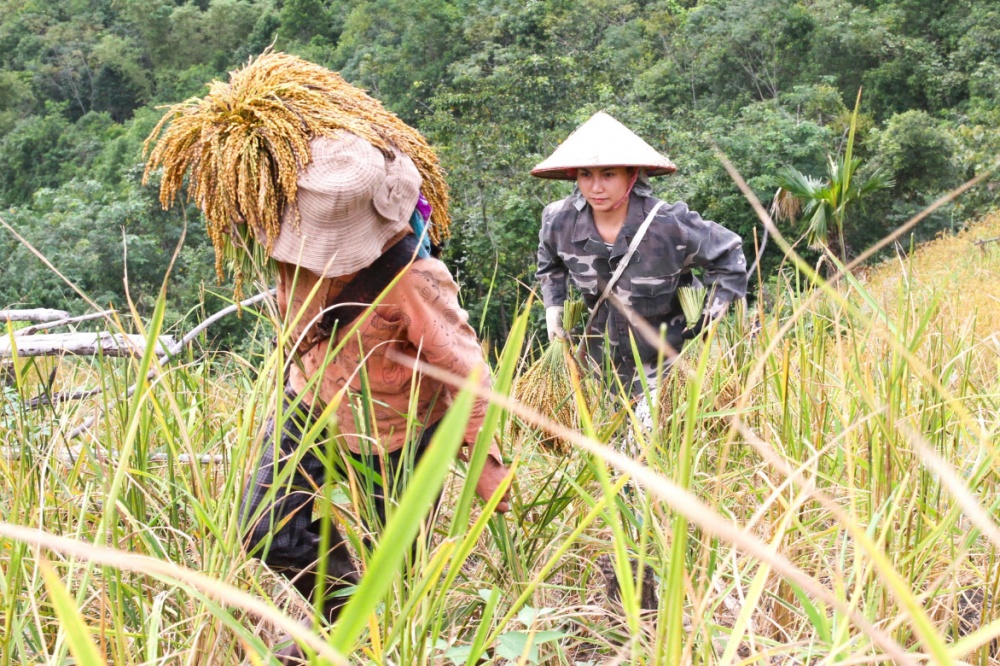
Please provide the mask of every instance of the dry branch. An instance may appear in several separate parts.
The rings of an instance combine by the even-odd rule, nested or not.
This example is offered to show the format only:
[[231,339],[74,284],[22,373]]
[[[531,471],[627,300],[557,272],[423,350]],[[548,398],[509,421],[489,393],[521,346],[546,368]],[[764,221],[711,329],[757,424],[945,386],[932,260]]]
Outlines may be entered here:
[[69,317],[69,313],[65,311],[45,308],[14,310],[10,309],[0,310],[0,322],[52,322]]
[[57,327],[65,326],[84,322],[109,316],[113,314],[114,310],[106,310],[104,311],[73,317],[67,317],[34,325],[14,332],[14,337],[28,336],[33,335],[39,331]]
[[[223,317],[234,312],[243,307],[247,307],[275,294],[276,290],[270,290],[246,299],[240,303],[229,306],[207,318],[183,337],[180,341],[174,342],[172,338],[166,338],[171,341],[158,356],[159,362],[164,363],[169,361],[181,351],[187,344],[193,340],[211,325]],[[102,387],[88,390],[39,395],[24,404],[29,409],[34,409],[41,406],[65,402],[83,400],[99,394],[103,391]],[[72,431],[69,438],[74,438],[88,429],[95,421],[94,417],[89,417],[83,424]],[[126,398],[134,394],[135,384],[126,391]],[[155,372],[150,372],[149,379],[155,377]]]
[[[197,456],[193,456],[187,453],[181,453],[173,457],[173,461],[177,464],[186,465],[193,463],[204,465],[214,465],[226,463],[228,459],[224,454],[205,454]],[[77,445],[54,451],[48,458],[68,464],[76,464],[83,451],[83,445]],[[5,458],[9,460],[18,460],[23,453],[22,447],[14,447],[0,446],[0,458]],[[160,452],[148,455],[147,461],[151,463],[165,463],[170,461],[169,454]],[[104,452],[98,451],[94,455],[100,455]]]
[[62,392],[49,395],[48,393],[40,395],[26,402],[25,407],[29,409],[33,409],[47,405],[86,399],[99,394],[104,390],[100,388],[81,391],[67,392]]
[[[238,304],[231,305],[216,313],[208,318],[159,356],[160,363],[169,361],[174,356],[186,345],[210,325],[224,316],[236,311],[241,308],[248,307],[275,295],[277,290],[272,289],[243,300]],[[73,439],[90,429],[96,421],[97,414],[90,416],[81,424],[72,430],[67,436],[67,440]],[[134,393],[138,384],[133,384],[126,392],[124,397],[129,399]],[[81,394],[81,399],[99,393],[102,389],[95,389]],[[149,373],[148,378],[152,379],[157,374],[154,370]]]
[[[139,355],[145,350],[146,340],[142,335],[114,334],[106,332],[78,333],[48,334],[19,338],[14,345],[9,338],[0,338],[0,358],[24,357],[68,355],[102,355],[110,357],[123,357]],[[174,339],[170,336],[160,336],[158,343],[165,353],[174,345]]]

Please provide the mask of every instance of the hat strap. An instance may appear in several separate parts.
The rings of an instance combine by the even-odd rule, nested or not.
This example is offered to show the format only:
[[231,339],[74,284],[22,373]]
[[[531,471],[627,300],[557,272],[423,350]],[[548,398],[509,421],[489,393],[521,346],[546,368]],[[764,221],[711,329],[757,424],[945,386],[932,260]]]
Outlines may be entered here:
[[634,166],[635,170],[631,177],[628,188],[621,198],[612,206],[612,210],[617,210],[628,198],[637,180],[639,173],[639,168]]

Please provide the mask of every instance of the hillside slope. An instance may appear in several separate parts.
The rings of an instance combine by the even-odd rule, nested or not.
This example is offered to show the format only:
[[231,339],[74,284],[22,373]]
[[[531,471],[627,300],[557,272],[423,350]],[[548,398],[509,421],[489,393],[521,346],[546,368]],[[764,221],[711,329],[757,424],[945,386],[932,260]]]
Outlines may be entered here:
[[908,282],[907,295],[916,311],[923,311],[940,294],[939,312],[935,315],[936,323],[949,326],[956,330],[974,325],[976,339],[982,339],[1000,333],[1000,213],[993,213],[958,234],[944,236],[920,245],[909,256],[889,260],[874,268],[868,275],[867,288],[886,304],[886,310],[891,312],[899,298],[901,280]]

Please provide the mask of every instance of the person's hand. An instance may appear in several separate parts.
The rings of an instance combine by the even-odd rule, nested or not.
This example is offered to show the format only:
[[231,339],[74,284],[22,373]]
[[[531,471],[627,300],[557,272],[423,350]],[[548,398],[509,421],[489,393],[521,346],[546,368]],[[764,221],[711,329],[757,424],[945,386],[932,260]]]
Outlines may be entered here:
[[547,307],[545,311],[546,319],[546,327],[548,338],[551,341],[557,337],[565,339],[567,335],[562,323],[563,318],[564,306],[560,305]]
[[702,335],[705,329],[712,320],[709,316],[705,315],[698,318],[698,320],[692,325],[690,325],[682,330],[681,337],[685,340],[692,340]]
[[682,340],[691,340],[701,335],[703,331],[705,319],[704,317],[700,317],[693,325],[688,326],[682,330],[681,334]]
[[[476,484],[476,493],[485,503],[489,500],[495,491],[500,485],[504,478],[509,474],[509,470],[497,459],[491,455],[486,458],[485,465]],[[495,510],[500,513],[505,513],[510,510],[509,497],[509,489]]]

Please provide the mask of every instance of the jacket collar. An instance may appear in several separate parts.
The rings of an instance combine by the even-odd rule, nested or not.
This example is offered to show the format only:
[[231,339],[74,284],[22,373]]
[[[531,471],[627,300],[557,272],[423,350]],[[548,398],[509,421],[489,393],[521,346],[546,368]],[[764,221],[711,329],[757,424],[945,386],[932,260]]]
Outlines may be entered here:
[[627,253],[628,247],[651,208],[650,197],[642,196],[633,191],[629,194],[628,209],[625,221],[617,239],[609,252],[603,240],[598,233],[592,215],[592,208],[588,205],[584,205],[576,215],[572,239],[573,243],[583,248],[586,252],[600,256],[606,256],[613,260]]

